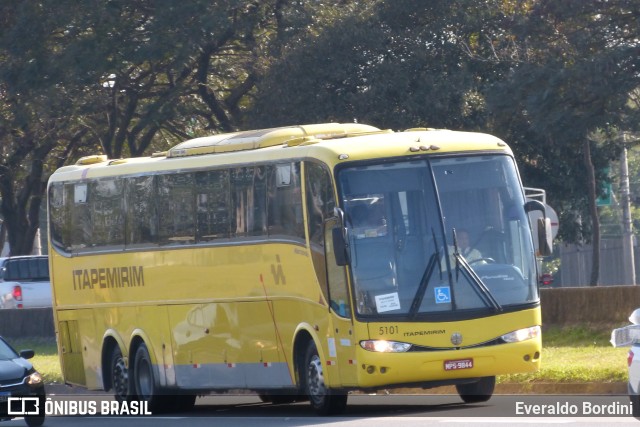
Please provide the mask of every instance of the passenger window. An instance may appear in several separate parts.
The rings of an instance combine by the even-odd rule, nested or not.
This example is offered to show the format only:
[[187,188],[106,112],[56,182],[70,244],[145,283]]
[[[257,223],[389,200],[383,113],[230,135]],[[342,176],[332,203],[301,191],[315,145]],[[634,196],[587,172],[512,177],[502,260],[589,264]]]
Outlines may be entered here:
[[91,219],[93,235],[91,240],[95,246],[102,247],[118,247],[124,245],[124,222],[123,189],[122,179],[103,179],[90,182],[91,204]]
[[150,176],[144,176],[142,177],[134,177],[127,179],[126,202],[127,209],[125,214],[126,220],[126,246],[157,244],[157,219],[155,199],[155,190],[154,177]]
[[305,231],[303,225],[300,174],[300,163],[288,163],[286,164],[273,166],[269,168],[267,205],[268,213],[268,231],[270,236],[294,237],[303,240]]
[[194,213],[195,207],[194,173],[187,173],[185,174],[159,175],[157,189],[158,203],[159,226],[158,231],[160,244],[186,244],[195,242],[195,217]]
[[214,170],[216,171],[200,172],[196,174],[196,191],[197,199],[196,203],[197,217],[197,241],[204,242],[222,238],[229,238],[230,232],[229,170]]

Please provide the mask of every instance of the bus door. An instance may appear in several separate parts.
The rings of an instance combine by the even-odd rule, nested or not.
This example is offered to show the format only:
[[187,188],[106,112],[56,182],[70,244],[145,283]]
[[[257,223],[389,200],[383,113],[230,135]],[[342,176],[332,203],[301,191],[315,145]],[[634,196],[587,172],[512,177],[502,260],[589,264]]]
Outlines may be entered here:
[[351,302],[348,289],[346,269],[336,263],[332,237],[333,229],[339,227],[339,221],[335,218],[331,218],[325,222],[324,242],[329,300],[331,316],[332,333],[328,340],[328,365],[337,364],[341,385],[356,385],[357,381],[355,353],[357,343],[355,339],[352,317],[353,317]]

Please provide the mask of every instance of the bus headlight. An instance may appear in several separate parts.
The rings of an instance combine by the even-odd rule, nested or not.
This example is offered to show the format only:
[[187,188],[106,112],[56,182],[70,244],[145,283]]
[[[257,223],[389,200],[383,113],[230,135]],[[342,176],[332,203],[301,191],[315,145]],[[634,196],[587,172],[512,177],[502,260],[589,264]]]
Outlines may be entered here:
[[520,342],[535,338],[541,335],[541,331],[540,326],[531,327],[518,330],[502,335],[501,337],[505,342],[509,343],[513,343]]
[[360,344],[363,349],[374,352],[385,352],[394,353],[407,352],[411,348],[411,344],[407,343],[391,341],[381,340],[366,340],[364,341],[360,341]]

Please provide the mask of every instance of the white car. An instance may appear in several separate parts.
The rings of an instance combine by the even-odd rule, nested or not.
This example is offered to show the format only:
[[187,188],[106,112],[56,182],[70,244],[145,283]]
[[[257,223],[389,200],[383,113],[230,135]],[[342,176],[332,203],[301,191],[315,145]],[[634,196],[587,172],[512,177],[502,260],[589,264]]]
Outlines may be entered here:
[[17,257],[0,258],[0,309],[15,309],[41,307],[52,307],[52,294],[49,275],[48,260],[48,256],[15,256]]
[[632,405],[633,415],[640,418],[640,309],[636,309],[629,318],[632,325],[612,330],[611,342],[614,347],[630,346],[627,359],[628,367],[628,394]]

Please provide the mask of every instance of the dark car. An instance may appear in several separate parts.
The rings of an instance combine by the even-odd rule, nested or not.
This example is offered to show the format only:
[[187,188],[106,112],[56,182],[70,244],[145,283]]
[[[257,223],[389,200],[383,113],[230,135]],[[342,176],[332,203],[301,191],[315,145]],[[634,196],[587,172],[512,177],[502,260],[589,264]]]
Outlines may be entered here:
[[0,336],[0,421],[23,416],[28,426],[40,426],[44,423],[45,413],[45,403],[46,397],[43,379],[28,360],[34,356],[34,350],[22,350],[19,354]]

